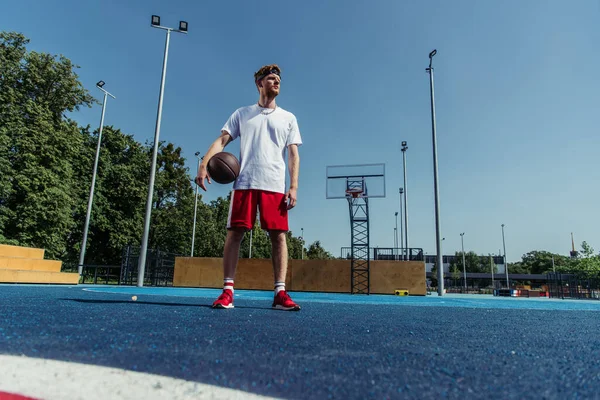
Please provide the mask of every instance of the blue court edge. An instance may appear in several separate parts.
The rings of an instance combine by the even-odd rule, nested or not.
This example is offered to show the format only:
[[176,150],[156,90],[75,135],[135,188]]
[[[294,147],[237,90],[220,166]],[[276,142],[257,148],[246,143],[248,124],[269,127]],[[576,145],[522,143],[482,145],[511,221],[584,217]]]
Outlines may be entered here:
[[[451,307],[495,309],[521,309],[546,310],[600,311],[600,301],[594,300],[570,300],[539,298],[519,298],[495,297],[491,295],[448,294],[442,297],[436,295],[420,296],[364,295],[357,295],[333,293],[290,292],[294,300],[300,304],[305,303],[336,303],[374,305]],[[210,304],[221,293],[220,289],[193,288],[153,287],[107,286],[91,286],[79,285],[83,290],[100,293],[107,293],[142,296],[169,296],[198,298],[200,302]],[[235,294],[236,302],[247,300],[261,300],[270,301],[273,297],[273,291],[244,290],[236,289]]]

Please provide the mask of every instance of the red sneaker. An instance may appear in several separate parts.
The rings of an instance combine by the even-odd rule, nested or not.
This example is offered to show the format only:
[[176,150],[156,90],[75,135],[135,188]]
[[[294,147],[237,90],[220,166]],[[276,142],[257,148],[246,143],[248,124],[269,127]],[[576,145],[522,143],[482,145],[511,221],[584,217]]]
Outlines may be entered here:
[[234,308],[233,301],[233,292],[229,289],[224,289],[221,295],[214,302],[212,306],[212,308],[219,308],[223,309]]
[[279,310],[290,311],[300,311],[300,306],[293,302],[289,294],[284,290],[278,292],[275,296],[273,301],[272,308]]

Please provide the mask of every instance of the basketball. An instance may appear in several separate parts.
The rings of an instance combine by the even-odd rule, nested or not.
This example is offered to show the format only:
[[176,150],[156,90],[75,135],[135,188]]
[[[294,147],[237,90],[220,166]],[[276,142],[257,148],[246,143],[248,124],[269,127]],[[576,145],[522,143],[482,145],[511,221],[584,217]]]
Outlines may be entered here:
[[240,170],[240,165],[238,159],[233,154],[226,152],[219,152],[210,159],[207,166],[208,173],[212,180],[221,184],[228,184],[234,181],[238,177]]

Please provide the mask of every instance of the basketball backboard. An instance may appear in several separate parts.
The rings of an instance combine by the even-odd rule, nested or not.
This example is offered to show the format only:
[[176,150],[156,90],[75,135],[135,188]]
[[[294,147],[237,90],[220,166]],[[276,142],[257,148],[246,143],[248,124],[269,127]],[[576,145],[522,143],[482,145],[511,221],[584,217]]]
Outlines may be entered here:
[[335,165],[326,167],[326,199],[344,199],[350,196],[356,197],[358,196],[362,197],[379,198],[385,197],[385,164],[357,164],[353,165]]

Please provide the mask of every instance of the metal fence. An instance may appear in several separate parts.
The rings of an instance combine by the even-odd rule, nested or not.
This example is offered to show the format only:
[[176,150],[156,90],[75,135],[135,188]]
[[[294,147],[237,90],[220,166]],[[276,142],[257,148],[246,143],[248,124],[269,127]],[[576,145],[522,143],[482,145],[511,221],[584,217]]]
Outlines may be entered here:
[[550,297],[565,299],[567,298],[578,299],[600,299],[600,275],[596,276],[584,277],[575,274],[553,273],[547,273],[547,281]]
[[81,283],[108,284],[121,285],[121,265],[91,265],[85,264],[82,270]]
[[[84,264],[82,268],[82,273],[80,283],[122,285],[137,285],[139,254],[139,248],[132,246],[127,246],[123,251],[121,265]],[[175,258],[181,255],[177,254],[156,250],[148,250],[146,261],[144,281],[144,286],[172,286],[174,273]],[[75,263],[63,263],[61,270],[63,272],[78,272],[78,265]]]
[[[181,255],[173,253],[164,252],[157,249],[147,251],[145,271],[143,282],[145,286],[172,286],[173,282],[175,258]],[[121,266],[120,285],[136,285],[138,282],[138,265],[140,253],[140,248],[129,246],[124,249]]]
[[[407,261],[424,261],[423,252],[422,248],[411,248],[407,249],[397,248],[392,248],[370,247],[368,251],[369,260],[384,260]],[[342,247],[340,258],[345,259],[351,259],[352,253],[351,247]]]

